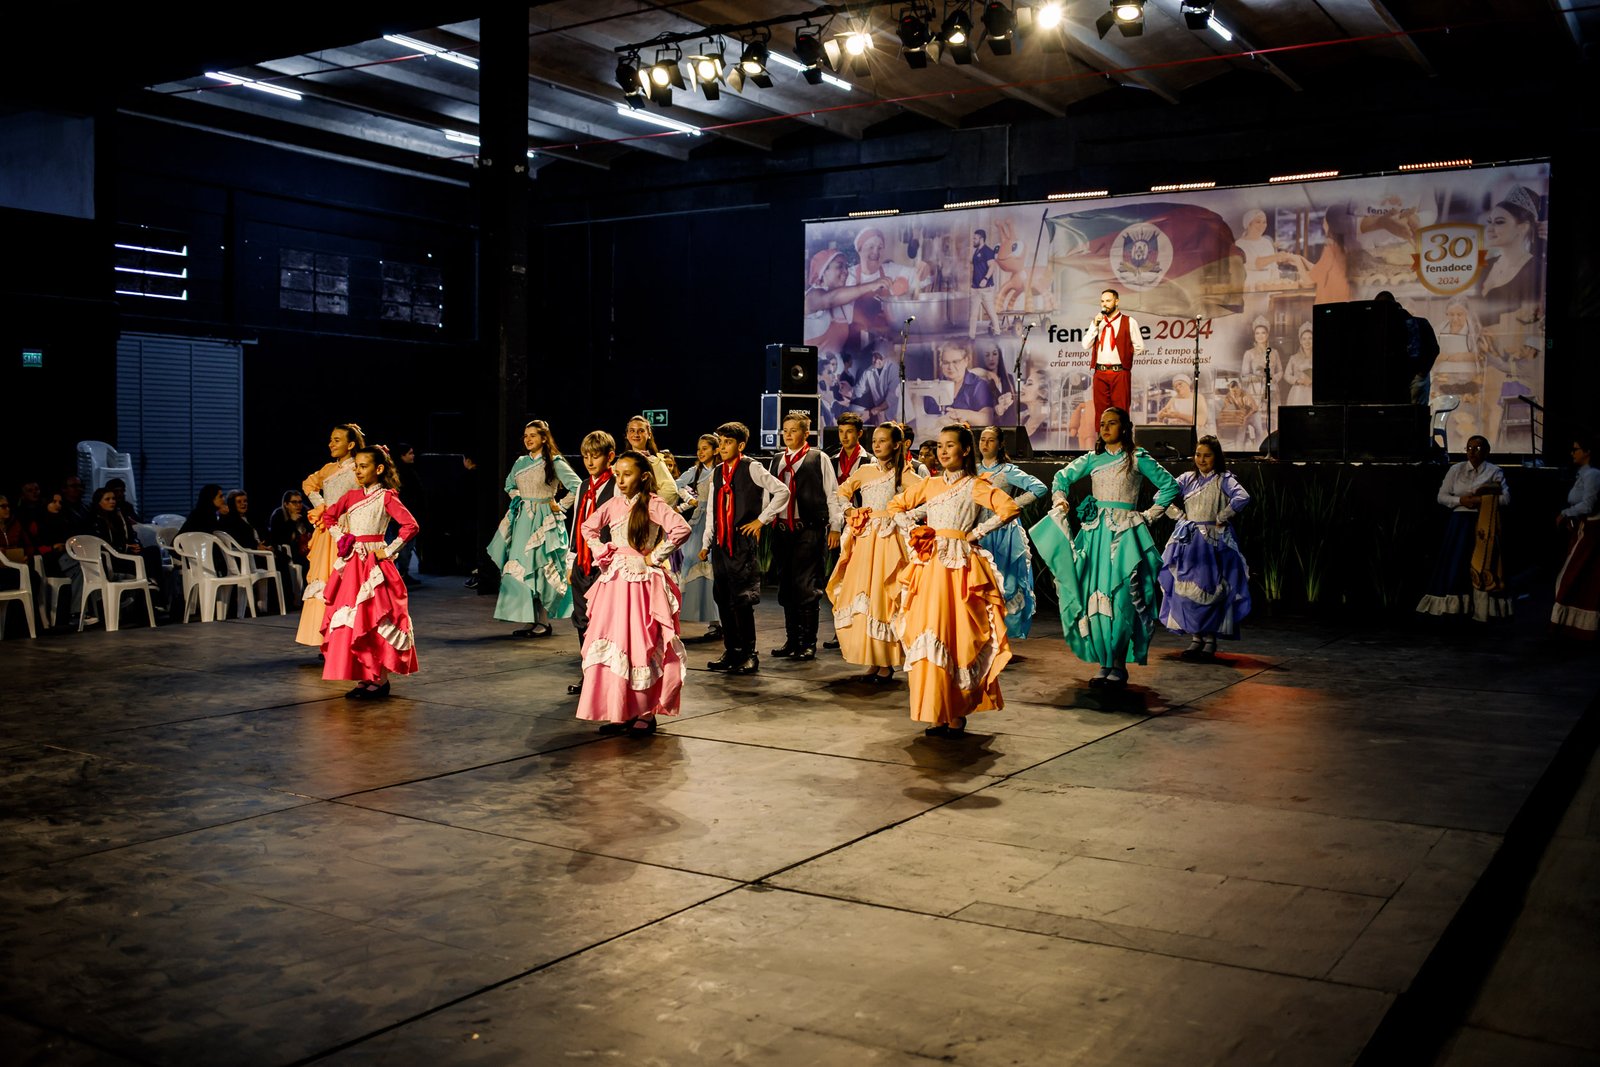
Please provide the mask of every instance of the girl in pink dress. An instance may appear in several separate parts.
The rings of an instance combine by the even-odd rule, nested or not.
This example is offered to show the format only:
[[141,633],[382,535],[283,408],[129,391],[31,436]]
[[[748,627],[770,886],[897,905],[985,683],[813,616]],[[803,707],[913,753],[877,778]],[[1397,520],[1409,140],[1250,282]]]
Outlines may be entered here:
[[[324,678],[353,680],[359,683],[345,695],[358,699],[374,699],[389,696],[388,674],[410,674],[418,670],[406,588],[391,558],[418,532],[417,523],[395,492],[400,484],[385,450],[364,446],[353,453],[357,486],[326,506],[319,523],[331,533],[337,530],[337,548],[326,590],[326,612],[322,625],[322,651],[325,658]],[[384,533],[391,518],[400,525],[395,541],[384,544]]]
[[[588,593],[589,626],[583,646],[583,687],[576,717],[601,722],[600,732],[625,732],[644,737],[655,731],[657,714],[677,715],[685,673],[684,649],[679,637],[680,594],[669,569],[670,556],[690,537],[691,526],[654,492],[655,483],[648,458],[636,450],[622,451],[612,469],[616,482],[615,496],[589,515],[579,530],[601,572]],[[600,541],[601,531],[609,529],[610,543]]]

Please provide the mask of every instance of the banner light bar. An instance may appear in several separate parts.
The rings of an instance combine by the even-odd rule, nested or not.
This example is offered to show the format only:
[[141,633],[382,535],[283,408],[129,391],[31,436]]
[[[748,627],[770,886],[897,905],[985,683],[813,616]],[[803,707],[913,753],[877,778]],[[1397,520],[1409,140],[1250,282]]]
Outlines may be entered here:
[[1457,159],[1435,162],[1403,164],[1398,167],[1398,171],[1405,172],[1436,169],[1463,167],[1472,165],[1473,159]]
[[889,208],[885,209],[880,209],[853,211],[848,213],[848,218],[865,218],[891,216],[899,214],[899,209],[895,208]]
[[1268,178],[1269,183],[1279,183],[1325,179],[1339,176],[1340,172],[1336,169],[1275,176]]
[[1217,185],[1215,181],[1179,183],[1155,185],[1150,188],[1150,192],[1155,193],[1212,189]]
[[1000,204],[1000,197],[987,198],[948,203],[943,205],[944,210],[992,206]]
[[1094,191],[1065,192],[1048,194],[1046,200],[1051,201],[1063,201],[1096,198],[1104,197],[1109,195],[1109,190],[1098,190]]

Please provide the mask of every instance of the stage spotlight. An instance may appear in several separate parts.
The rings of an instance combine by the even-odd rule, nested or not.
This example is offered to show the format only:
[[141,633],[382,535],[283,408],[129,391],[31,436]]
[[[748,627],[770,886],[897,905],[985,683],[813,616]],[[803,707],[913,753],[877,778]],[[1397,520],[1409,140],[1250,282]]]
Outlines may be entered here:
[[659,106],[672,106],[672,88],[684,88],[685,84],[679,63],[682,52],[676,51],[670,56],[665,49],[657,52],[656,60],[648,70],[648,89],[650,100]]
[[761,88],[769,88],[773,85],[767,68],[769,49],[764,39],[750,41],[742,50],[738,67],[744,78]]
[[929,24],[932,12],[920,4],[915,3],[901,11],[897,32],[902,45],[902,56],[911,69],[925,69],[930,61],[937,62],[939,54],[939,41],[930,33]]
[[723,59],[721,51],[713,51],[709,40],[703,54],[689,56],[689,67],[697,86],[707,100],[718,100],[720,95],[719,82],[724,72]]
[[1051,30],[1060,28],[1063,16],[1063,8],[1060,2],[1050,2],[1043,5],[1038,11],[1035,17],[1035,23],[1040,29]]
[[1000,0],[991,0],[984,9],[982,19],[985,30],[985,35],[991,54],[998,55],[1009,55],[1012,51],[1017,19],[1013,11]]
[[1108,11],[1099,17],[1095,24],[1100,38],[1104,38],[1114,25],[1124,37],[1142,36],[1144,26],[1143,11],[1144,0],[1111,0]]
[[825,43],[825,54],[828,64],[838,72],[847,61],[852,72],[858,76],[869,76],[871,72],[868,54],[874,47],[874,41],[864,22],[852,18],[846,30]]
[[824,58],[824,47],[820,37],[820,30],[815,26],[808,23],[796,29],[794,50],[798,61],[807,68],[820,68]]
[[1206,29],[1211,18],[1215,4],[1214,0],[1183,0],[1180,4],[1180,10],[1187,27],[1192,30],[1199,30]]
[[632,54],[618,60],[614,79],[625,94],[637,93],[641,87],[639,76],[638,58],[637,54]]
[[971,36],[972,22],[963,5],[949,14],[943,24],[941,39],[958,65],[970,64],[973,60]]

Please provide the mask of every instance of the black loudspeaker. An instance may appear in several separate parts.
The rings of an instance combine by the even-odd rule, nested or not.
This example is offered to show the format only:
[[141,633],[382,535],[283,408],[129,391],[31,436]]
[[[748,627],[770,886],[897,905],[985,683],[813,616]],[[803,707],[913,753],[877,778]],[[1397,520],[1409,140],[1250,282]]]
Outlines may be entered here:
[[[821,442],[820,447],[830,456],[836,455],[840,448],[838,426],[821,427]],[[863,447],[868,448],[867,442],[863,442]]]
[[1007,453],[1013,460],[1033,458],[1033,450],[1027,430],[1012,426],[1001,427],[1002,439]]
[[1344,459],[1345,408],[1340,405],[1317,404],[1304,406],[1284,406],[1279,409],[1277,435],[1280,442],[1280,455],[1286,461],[1338,461]]
[[1347,408],[1345,428],[1345,458],[1354,461],[1374,461],[1407,462],[1426,458],[1430,436],[1430,417],[1428,407],[1412,404],[1357,405]]
[[1193,431],[1191,427],[1145,426],[1137,429],[1135,439],[1138,446],[1143,448],[1153,457],[1159,459],[1186,458],[1192,455]]
[[1393,306],[1369,300],[1315,305],[1312,312],[1315,361],[1312,398],[1316,404],[1391,404],[1404,402],[1409,396],[1410,372],[1406,355],[1407,339],[1404,319]]
[[815,394],[817,390],[817,362],[818,352],[816,346],[769,344],[766,348],[767,392]]

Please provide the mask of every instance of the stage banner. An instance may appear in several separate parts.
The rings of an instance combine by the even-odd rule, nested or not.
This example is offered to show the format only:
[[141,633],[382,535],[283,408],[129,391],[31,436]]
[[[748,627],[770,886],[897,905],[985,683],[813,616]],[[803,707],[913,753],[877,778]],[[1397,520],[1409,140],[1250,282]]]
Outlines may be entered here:
[[[1092,447],[1095,433],[1084,339],[1105,288],[1115,289],[1145,342],[1131,378],[1135,424],[1200,425],[1231,450],[1257,450],[1283,404],[1311,404],[1315,365],[1311,308],[1317,304],[1370,299],[1388,290],[1408,313],[1431,324],[1440,349],[1430,381],[1417,384],[1457,450],[1470,434],[1484,434],[1500,454],[1531,451],[1528,398],[1544,403],[1544,322],[1549,164],[1521,165],[922,213],[873,219],[806,223],[803,341],[819,348],[818,378],[825,423],[854,410],[870,425],[888,418],[909,422],[919,443],[952,419],[1025,428],[1035,449],[1066,451]],[[904,417],[899,407],[902,353],[906,380]],[[1199,404],[1190,388],[1198,358]]]

